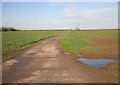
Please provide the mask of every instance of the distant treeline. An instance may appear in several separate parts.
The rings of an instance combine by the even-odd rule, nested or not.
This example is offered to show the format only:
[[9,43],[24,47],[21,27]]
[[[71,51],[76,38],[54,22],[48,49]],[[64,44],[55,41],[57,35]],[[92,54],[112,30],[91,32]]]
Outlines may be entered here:
[[19,29],[15,29],[14,27],[2,27],[1,26],[0,31],[21,31]]

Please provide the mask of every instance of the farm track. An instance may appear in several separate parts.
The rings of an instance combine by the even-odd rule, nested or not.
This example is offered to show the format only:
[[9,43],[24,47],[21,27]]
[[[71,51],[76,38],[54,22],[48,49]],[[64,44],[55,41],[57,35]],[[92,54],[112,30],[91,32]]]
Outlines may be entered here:
[[[117,82],[116,78],[114,78],[114,75],[109,72],[106,73],[104,70],[96,69],[80,63],[76,61],[72,58],[67,55],[64,54],[60,48],[59,43],[59,42],[62,37],[61,35],[59,36],[57,36],[44,41],[36,45],[25,51],[25,52],[18,56],[14,59],[9,60],[3,63],[3,78],[2,82],[5,83],[106,83],[106,82],[110,83]],[[110,78],[112,79],[109,79]]]

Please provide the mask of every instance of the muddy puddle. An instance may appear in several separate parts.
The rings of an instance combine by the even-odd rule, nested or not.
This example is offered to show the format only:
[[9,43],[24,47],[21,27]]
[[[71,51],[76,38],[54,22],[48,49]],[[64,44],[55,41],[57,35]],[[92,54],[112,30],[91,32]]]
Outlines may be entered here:
[[29,56],[20,56],[16,57],[15,61],[16,60],[17,61],[14,65],[15,68],[22,66],[24,66],[28,64],[33,58],[32,59],[31,55],[27,55]]
[[65,52],[63,53],[69,55],[71,53],[67,52]]
[[105,68],[106,66],[106,64],[113,62],[117,63],[120,62],[120,60],[116,60],[108,59],[94,59],[80,58],[75,59],[81,63],[88,64],[86,65],[92,66],[96,68]]

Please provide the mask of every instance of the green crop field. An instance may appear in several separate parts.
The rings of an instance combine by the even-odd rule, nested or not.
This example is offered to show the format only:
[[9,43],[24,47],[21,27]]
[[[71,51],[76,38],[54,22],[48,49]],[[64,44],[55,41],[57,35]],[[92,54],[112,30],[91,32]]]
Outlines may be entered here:
[[12,57],[12,54],[15,54],[12,52],[16,52],[15,51],[25,47],[27,47],[33,44],[38,42],[39,41],[49,38],[55,36],[64,32],[65,31],[13,31],[11,32],[2,32],[2,43],[3,57],[3,61],[8,59]]
[[71,31],[62,39],[60,43],[61,43],[62,48],[67,52],[70,52],[71,55],[73,55],[78,58],[79,57],[95,58],[112,58],[116,59],[118,56],[118,30],[95,30],[97,31],[93,30],[89,31],[88,30],[84,31],[80,30],[81,31]]
[[[65,52],[70,52],[70,54],[74,56],[76,58],[80,57],[95,58],[111,58],[116,59],[118,56],[118,30],[96,30],[90,31],[86,30],[86,31],[81,30],[79,31],[69,31],[69,33],[66,32],[67,35],[66,35],[62,38],[60,42],[61,46]],[[12,58],[16,51],[17,51],[23,48],[28,47],[38,42],[43,40],[57,35],[60,34],[64,33],[66,31],[14,31],[16,32],[12,31],[14,32],[2,32],[2,47],[3,61],[7,60],[8,59]]]

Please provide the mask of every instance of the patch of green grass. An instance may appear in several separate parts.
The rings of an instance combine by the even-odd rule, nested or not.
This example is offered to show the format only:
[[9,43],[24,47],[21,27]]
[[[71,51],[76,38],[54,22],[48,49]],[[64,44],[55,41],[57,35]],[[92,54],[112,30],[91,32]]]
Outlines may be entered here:
[[118,56],[118,30],[93,30],[89,31],[91,30],[87,30],[85,31],[82,30],[78,31],[70,31],[68,35],[67,35],[60,41],[61,45],[65,51],[69,52],[74,55],[76,56],[74,57],[89,57],[90,55],[93,56],[105,57]]
[[39,41],[52,37],[60,34],[64,33],[64,31],[11,31],[9,32],[2,32],[2,42],[3,56],[3,60],[10,58],[11,54],[13,54],[12,52],[16,51],[14,50],[19,50],[19,49],[27,47],[32,45],[38,42]]

